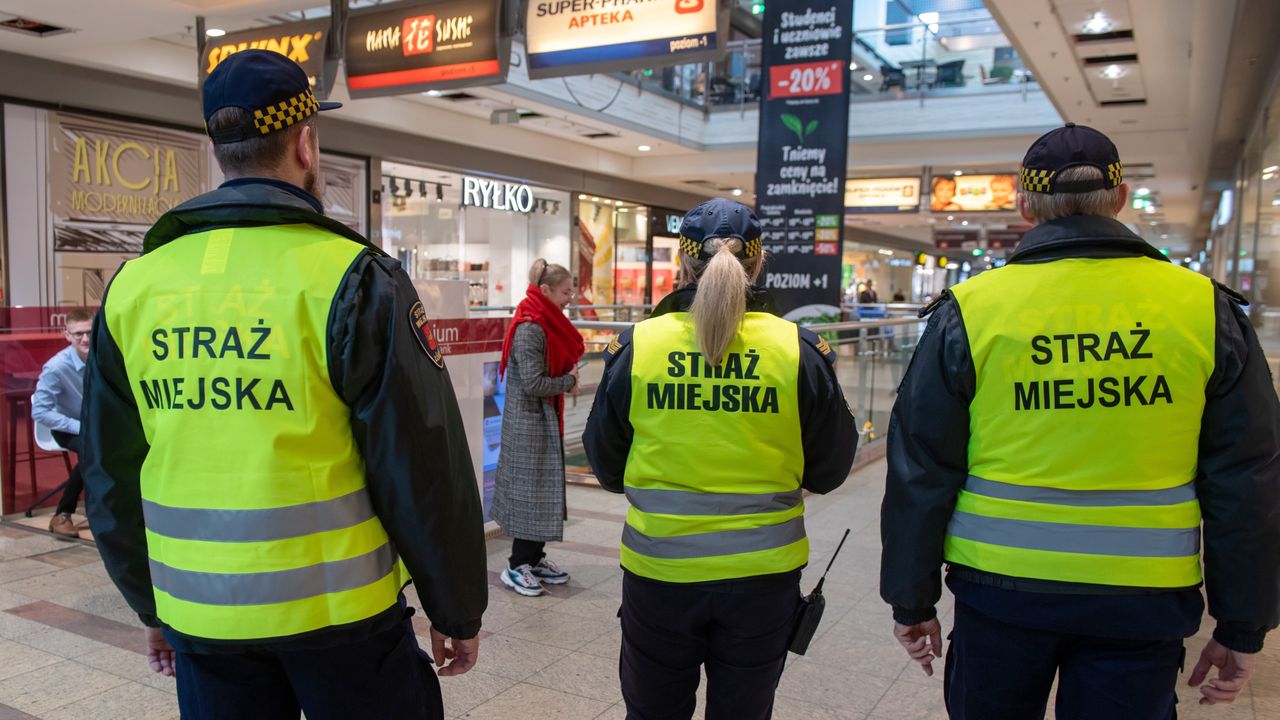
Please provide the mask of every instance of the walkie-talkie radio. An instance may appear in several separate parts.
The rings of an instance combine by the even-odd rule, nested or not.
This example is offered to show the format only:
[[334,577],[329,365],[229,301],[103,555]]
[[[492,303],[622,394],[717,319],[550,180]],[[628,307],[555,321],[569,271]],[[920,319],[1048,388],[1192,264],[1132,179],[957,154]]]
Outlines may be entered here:
[[823,574],[810,594],[802,599],[801,603],[788,648],[791,652],[801,655],[805,654],[821,620],[825,607],[825,599],[822,593],[822,589],[825,579],[849,534],[850,530],[846,529],[844,534]]

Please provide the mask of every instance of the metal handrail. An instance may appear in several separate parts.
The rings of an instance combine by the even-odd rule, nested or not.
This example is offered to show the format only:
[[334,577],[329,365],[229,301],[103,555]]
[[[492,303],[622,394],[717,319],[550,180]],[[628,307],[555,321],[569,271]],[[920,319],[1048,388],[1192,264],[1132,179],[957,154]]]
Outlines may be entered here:
[[[820,333],[863,330],[868,329],[919,324],[927,322],[919,318],[896,318],[890,319],[863,321],[851,321],[810,325],[802,326],[811,331]],[[635,322],[586,321],[580,320],[571,321],[575,327],[585,330],[600,330],[625,331],[635,326]]]

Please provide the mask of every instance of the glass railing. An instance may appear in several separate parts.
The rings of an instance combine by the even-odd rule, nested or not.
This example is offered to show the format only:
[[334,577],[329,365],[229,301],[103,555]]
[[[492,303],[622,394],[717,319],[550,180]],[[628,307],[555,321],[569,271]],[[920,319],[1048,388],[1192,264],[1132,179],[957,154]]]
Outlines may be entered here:
[[[890,317],[882,320],[845,322],[809,327],[827,339],[837,353],[836,370],[846,398],[855,415],[861,437],[860,446],[883,439],[896,393],[926,322],[915,316],[914,306],[904,304],[895,307],[909,317]],[[565,461],[570,477],[586,477],[591,475],[581,439],[604,368],[604,350],[615,335],[631,327],[629,322],[577,321],[576,325],[588,339],[587,363],[581,372],[581,391],[566,398],[565,435]]]
[[[853,58],[848,77],[852,101],[856,102],[996,93],[1026,93],[1036,87],[1034,78],[994,21],[988,17],[937,23],[913,22],[879,28],[854,31]],[[731,41],[722,60],[613,74],[637,87],[707,111],[743,110],[759,102],[762,89],[761,40]]]

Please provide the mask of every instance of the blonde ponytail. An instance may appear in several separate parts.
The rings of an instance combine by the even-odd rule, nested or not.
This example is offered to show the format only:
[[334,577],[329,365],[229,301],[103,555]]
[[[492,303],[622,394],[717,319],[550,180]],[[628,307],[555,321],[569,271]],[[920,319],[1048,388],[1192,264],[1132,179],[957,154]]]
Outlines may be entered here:
[[697,291],[690,312],[695,324],[698,342],[704,358],[714,366],[718,366],[737,335],[746,311],[746,296],[752,278],[734,253],[741,248],[741,241],[735,238],[723,240],[710,261],[702,268],[691,268],[699,277]]
[[561,265],[548,263],[545,259],[539,258],[532,265],[529,272],[529,285],[547,285],[554,288],[565,280],[571,278],[571,273]]

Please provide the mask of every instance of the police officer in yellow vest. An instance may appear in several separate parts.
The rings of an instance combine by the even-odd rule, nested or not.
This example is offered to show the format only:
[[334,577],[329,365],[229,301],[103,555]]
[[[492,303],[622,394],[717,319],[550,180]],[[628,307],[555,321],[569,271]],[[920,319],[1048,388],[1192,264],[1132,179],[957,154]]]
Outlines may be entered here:
[[772,314],[769,296],[751,287],[762,267],[760,224],[750,209],[739,203],[717,198],[690,210],[681,225],[681,288],[662,300],[650,316],[609,346],[606,367],[583,439],[593,470],[604,489],[626,494],[630,504],[620,550],[623,569],[621,681],[629,719],[691,718],[702,665],[708,674],[707,718],[769,718],[800,596],[799,577],[809,558],[802,491],[826,493],[842,485],[851,467],[858,437],[833,368],[834,356],[826,341]]
[[1129,197],[1118,152],[1106,135],[1071,123],[1036,140],[1023,161],[1018,211],[1034,225],[1005,266],[956,285],[922,314],[932,314],[894,406],[888,442],[888,480],[882,511],[881,595],[893,608],[895,635],[928,675],[942,650],[937,611],[944,562],[955,599],[955,622],[946,656],[945,699],[956,720],[1043,719],[1054,678],[1058,720],[1164,720],[1175,717],[1175,684],[1184,659],[1183,639],[1197,633],[1203,612],[1202,574],[1216,628],[1188,678],[1206,704],[1232,702],[1250,678],[1266,633],[1280,622],[1280,407],[1260,345],[1235,293],[1190,270],[1178,267],[1115,219]]
[[324,216],[318,193],[317,112],[337,105],[317,102],[300,67],[275,52],[249,50],[223,60],[204,84],[204,116],[226,184],[166,213],[145,237],[144,256],[126,263],[113,280],[95,323],[83,415],[88,516],[108,573],[146,626],[152,669],[176,676],[183,718],[357,718],[441,718],[440,684],[416,641],[402,589],[412,578],[430,622],[433,654],[442,676],[464,673],[475,663],[487,589],[481,510],[466,439],[447,371],[414,288],[398,264],[354,231]]

